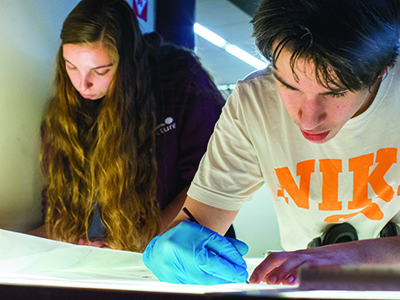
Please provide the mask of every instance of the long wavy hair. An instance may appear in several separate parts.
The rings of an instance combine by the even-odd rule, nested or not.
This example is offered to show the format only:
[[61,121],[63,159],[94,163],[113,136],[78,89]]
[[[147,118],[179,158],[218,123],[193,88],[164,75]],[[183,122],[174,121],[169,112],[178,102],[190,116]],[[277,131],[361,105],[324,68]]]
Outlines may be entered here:
[[[41,152],[42,169],[46,180],[48,201],[45,222],[48,235],[54,239],[75,243],[81,238],[87,238],[95,207],[99,210],[102,221],[105,227],[104,241],[112,248],[135,251],[143,251],[149,240],[160,232],[160,211],[156,199],[156,187],[157,167],[155,157],[155,98],[152,86],[152,74],[149,64],[151,48],[145,42],[137,21],[132,10],[125,0],[82,0],[72,11],[64,22],[60,37],[62,41],[57,56],[57,65],[54,95],[50,102],[42,123],[44,133]],[[83,45],[99,41],[105,45],[111,58],[117,69],[105,96],[96,112],[86,111],[82,105],[83,99],[72,84],[66,71],[63,55],[63,44]]]

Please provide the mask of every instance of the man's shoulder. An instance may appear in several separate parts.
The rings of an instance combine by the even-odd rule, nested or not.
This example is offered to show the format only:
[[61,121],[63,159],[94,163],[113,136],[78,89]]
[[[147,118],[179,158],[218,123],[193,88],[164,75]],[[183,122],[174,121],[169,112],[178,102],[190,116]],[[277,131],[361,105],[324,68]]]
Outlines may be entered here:
[[266,69],[258,70],[251,73],[243,79],[238,81],[236,85],[235,90],[227,101],[233,103],[233,105],[240,103],[243,109],[252,113],[256,110],[267,112],[271,107],[275,107],[276,109],[280,109],[280,98],[277,90],[275,78],[272,74],[272,67],[268,66]]
[[259,85],[259,84],[264,85],[268,83],[266,82],[271,82],[271,79],[273,82],[272,69],[269,65],[266,69],[257,70],[249,74],[245,77],[242,79],[238,81],[238,85],[244,86],[248,86]]

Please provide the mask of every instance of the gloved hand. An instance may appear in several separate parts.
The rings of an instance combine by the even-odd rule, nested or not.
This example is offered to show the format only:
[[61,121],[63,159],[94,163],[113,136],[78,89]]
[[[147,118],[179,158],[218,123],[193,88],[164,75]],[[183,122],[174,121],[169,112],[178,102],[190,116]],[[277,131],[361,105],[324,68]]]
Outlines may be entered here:
[[224,237],[209,229],[194,222],[186,221],[171,229],[162,235],[156,236],[148,245],[143,254],[143,262],[153,273],[159,280],[172,283],[196,284],[209,285],[244,282],[248,279],[247,266],[242,256],[248,252],[248,246],[244,243],[235,239]]

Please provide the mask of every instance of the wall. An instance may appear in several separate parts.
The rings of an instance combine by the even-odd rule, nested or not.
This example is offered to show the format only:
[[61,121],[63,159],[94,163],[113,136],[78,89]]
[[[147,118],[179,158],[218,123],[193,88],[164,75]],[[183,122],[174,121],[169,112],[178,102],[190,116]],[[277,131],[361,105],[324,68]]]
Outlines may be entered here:
[[0,201],[0,227],[8,229],[21,231],[33,228],[40,223],[40,195],[43,184],[39,163],[40,134],[39,130],[42,114],[51,91],[53,64],[59,43],[58,37],[62,22],[66,16],[78,1],[74,0],[55,1],[51,0],[0,0],[0,59],[1,63],[0,74]]
[[254,194],[252,200],[244,204],[233,223],[237,238],[245,242],[249,247],[249,251],[246,256],[249,257],[263,257],[267,250],[281,250],[278,224],[273,205],[268,193],[266,185],[265,185]]

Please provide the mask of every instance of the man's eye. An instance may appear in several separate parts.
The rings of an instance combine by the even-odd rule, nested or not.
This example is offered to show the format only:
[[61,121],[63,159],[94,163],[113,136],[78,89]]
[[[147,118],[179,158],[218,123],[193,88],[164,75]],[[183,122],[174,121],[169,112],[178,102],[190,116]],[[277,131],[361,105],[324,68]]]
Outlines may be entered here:
[[297,90],[289,86],[283,85],[285,89],[292,91],[297,91]]
[[284,84],[280,82],[278,83],[284,88],[291,91],[298,91],[298,90],[288,85]]
[[347,94],[347,92],[343,92],[339,93],[335,93],[329,94],[334,98],[341,98],[346,96]]

